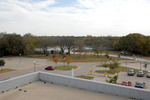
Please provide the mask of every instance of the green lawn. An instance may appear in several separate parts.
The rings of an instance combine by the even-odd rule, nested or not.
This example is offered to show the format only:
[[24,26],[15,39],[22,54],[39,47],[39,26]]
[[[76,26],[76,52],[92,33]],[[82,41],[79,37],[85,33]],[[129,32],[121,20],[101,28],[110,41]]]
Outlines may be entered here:
[[90,80],[94,78],[95,77],[91,76],[80,75],[78,76],[74,76],[78,78],[89,79]]
[[11,71],[15,71],[12,69],[0,69],[0,73],[8,72]]
[[56,66],[55,69],[62,70],[72,70],[72,68],[75,69],[78,67],[76,66],[75,66],[65,65],[66,66],[63,65],[59,66]]
[[109,74],[113,74],[118,73],[121,71],[113,70],[112,71],[108,70],[104,71],[106,70],[97,70],[94,72],[101,73],[105,73],[105,72]]
[[[103,55],[95,55],[81,54],[83,55],[75,54],[71,54],[70,58],[71,56],[71,62],[101,62],[108,61],[108,59]],[[50,56],[42,55],[44,54],[38,54],[40,55],[36,54],[38,55],[28,55],[25,57],[39,58],[43,59],[52,60],[52,59],[49,58],[53,56],[50,54]],[[58,58],[58,62],[64,62],[63,56],[59,54],[56,54],[56,58]],[[122,58],[119,60],[128,60],[126,59],[122,59]],[[116,59],[118,59],[117,57]]]
[[[127,72],[128,70],[133,69],[137,72],[140,70],[138,69],[127,67],[120,66],[115,69],[111,71],[110,70],[106,70],[107,73],[109,74],[113,74],[118,73],[121,71],[122,72]],[[105,70],[97,70],[95,72],[102,73],[106,72],[105,71]],[[143,71],[146,73],[148,71]],[[99,67],[100,67],[100,66],[99,65]]]

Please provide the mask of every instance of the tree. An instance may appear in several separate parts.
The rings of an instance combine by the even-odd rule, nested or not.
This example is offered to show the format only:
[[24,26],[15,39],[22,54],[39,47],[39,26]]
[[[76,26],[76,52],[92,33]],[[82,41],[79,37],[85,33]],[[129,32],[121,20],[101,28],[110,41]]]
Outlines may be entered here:
[[143,67],[145,68],[145,72],[146,70],[147,66],[148,68],[147,63],[145,63]]
[[129,43],[126,38],[125,36],[124,36],[120,38],[119,43],[119,48],[124,51],[129,51],[128,48]]
[[120,59],[121,55],[121,53],[118,53],[118,61]]
[[116,75],[112,77],[110,76],[108,76],[109,80],[106,80],[106,82],[111,83],[117,84],[118,76],[119,75]]
[[65,42],[66,37],[62,36],[64,37],[56,37],[55,40],[55,45],[59,46],[61,50],[61,52],[59,53],[64,54],[64,52],[66,48],[66,40]]
[[25,54],[34,54],[35,47],[39,44],[38,43],[35,36],[34,36],[30,33],[28,33],[23,36],[23,40],[25,45]]
[[146,38],[146,42],[144,46],[144,52],[143,50],[144,55],[145,55],[149,56],[150,54],[150,37],[146,36],[148,37],[144,37]]
[[66,56],[65,59],[68,65],[71,63],[71,57],[70,56]]
[[93,48],[94,53],[98,55],[99,53],[99,47],[95,45]]
[[115,69],[119,66],[119,64],[116,60],[116,59],[111,57],[111,60],[109,61],[113,62],[109,64],[111,65],[109,66],[111,71]]
[[121,49],[119,47],[119,40],[115,41],[113,43],[113,48],[115,48],[117,50]]
[[40,37],[37,39],[38,43],[37,47],[42,48],[42,49],[44,53],[44,55],[45,53],[47,57],[48,55],[48,50],[47,52],[48,46],[49,48],[52,44],[52,38],[48,37]]
[[87,35],[86,38],[85,36],[83,40],[86,46],[93,46],[95,40],[93,39],[96,38],[90,35]]
[[75,38],[73,37],[66,37],[65,39],[66,43],[65,41],[66,44],[65,44],[68,51],[69,56],[70,54],[71,48],[72,50],[75,45]]
[[105,73],[106,72],[106,68],[110,66],[107,64],[106,63],[106,62],[102,65],[105,69]]
[[2,71],[2,66],[6,65],[5,64],[5,61],[4,60],[0,60],[0,66]]
[[0,57],[3,56],[4,56],[5,45],[4,44],[4,39],[3,38],[6,33],[7,32],[1,32],[0,35]]
[[120,38],[119,43],[119,48],[122,50],[137,54],[146,55],[148,55],[149,51],[150,53],[150,48],[149,44],[150,40],[149,38],[144,36],[144,35],[137,33],[132,33],[134,34],[129,34],[126,36]]
[[97,55],[101,52],[102,55],[102,49],[103,43],[103,39],[98,38],[94,38],[93,43],[93,50]]
[[54,63],[55,61],[55,67],[58,62],[58,60],[55,56],[53,59]]
[[133,60],[136,61],[136,57],[137,56],[133,55]]
[[106,51],[105,53],[105,57],[110,60],[109,51]]
[[19,55],[20,51],[23,51],[25,46],[24,47],[23,41],[21,36],[15,33],[11,34],[4,34],[2,40],[3,43],[0,45],[3,45],[4,53],[4,55]]
[[145,48],[144,47],[146,43],[146,40],[144,36],[143,35],[139,35],[138,39],[136,41],[137,52],[142,55],[146,52],[144,52],[145,50],[144,51]]
[[109,51],[106,51],[105,53],[105,57],[109,60],[110,64],[107,66],[110,68],[110,72],[111,71],[118,67],[119,65],[118,61],[116,61],[116,59],[109,56]]
[[120,40],[118,39],[121,37],[116,37],[109,36],[105,37],[101,37],[103,38],[103,46],[107,48],[113,48],[113,45],[114,41]]
[[85,51],[84,50],[84,40],[80,40],[82,39],[75,41],[75,45],[77,49],[77,50],[79,53],[77,57],[81,57],[81,52]]

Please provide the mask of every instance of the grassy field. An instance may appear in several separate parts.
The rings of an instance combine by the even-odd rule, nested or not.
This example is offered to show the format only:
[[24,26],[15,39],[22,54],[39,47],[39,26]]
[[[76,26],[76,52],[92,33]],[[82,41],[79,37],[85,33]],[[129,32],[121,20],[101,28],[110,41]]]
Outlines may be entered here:
[[90,80],[94,78],[93,76],[89,76],[82,75],[78,76],[74,76],[78,78],[89,79]]
[[[75,54],[71,54],[70,59],[71,57],[71,62],[101,62],[108,61],[108,59],[103,55],[91,55],[85,54],[81,55]],[[39,54],[41,55],[29,55],[25,57],[39,58],[43,59],[52,60],[52,55],[51,54],[48,56],[41,54],[43,55]],[[64,62],[64,60],[63,55],[57,54],[56,55],[57,60],[58,58],[58,62]],[[122,59],[122,58],[119,60],[125,60],[127,59]],[[117,57],[116,59],[118,59]]]
[[[109,71],[111,70],[105,70],[107,71],[103,70],[97,70],[94,72],[103,73],[105,72],[109,74],[113,74],[121,72],[126,72],[131,69],[134,69],[137,73],[139,70],[140,69],[136,69],[128,67],[119,66],[119,67],[116,68],[116,69]],[[148,71],[143,71],[146,73]]]
[[78,67],[76,66],[75,66],[65,65],[66,66],[63,65],[59,66],[56,66],[55,69],[62,70],[72,70],[72,68],[75,69]]
[[15,71],[12,69],[0,69],[0,73],[8,72],[11,71]]

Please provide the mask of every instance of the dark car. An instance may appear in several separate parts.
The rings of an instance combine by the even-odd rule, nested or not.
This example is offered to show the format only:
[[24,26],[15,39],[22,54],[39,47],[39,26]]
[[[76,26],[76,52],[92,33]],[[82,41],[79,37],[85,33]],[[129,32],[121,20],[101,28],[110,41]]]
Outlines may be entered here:
[[143,71],[139,71],[137,74],[138,77],[143,77],[144,76],[144,72]]
[[150,71],[148,71],[146,75],[147,78],[150,78]]
[[54,67],[50,66],[49,66],[44,69],[46,70],[54,70]]
[[143,82],[136,82],[135,87],[140,88],[145,88],[145,83]]
[[129,81],[124,81],[120,84],[126,86],[131,86],[133,84]]
[[135,72],[135,70],[129,70],[127,74],[130,76],[134,76]]

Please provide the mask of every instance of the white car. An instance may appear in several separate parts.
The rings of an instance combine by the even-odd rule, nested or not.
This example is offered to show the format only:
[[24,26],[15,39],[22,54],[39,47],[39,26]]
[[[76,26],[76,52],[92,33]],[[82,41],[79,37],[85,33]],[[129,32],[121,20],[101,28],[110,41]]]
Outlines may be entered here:
[[146,75],[147,78],[150,78],[150,71],[148,71]]
[[125,51],[122,51],[121,54],[124,55],[128,55],[129,53]]

